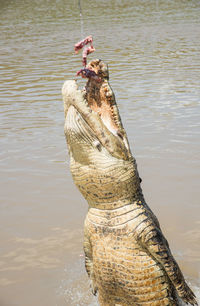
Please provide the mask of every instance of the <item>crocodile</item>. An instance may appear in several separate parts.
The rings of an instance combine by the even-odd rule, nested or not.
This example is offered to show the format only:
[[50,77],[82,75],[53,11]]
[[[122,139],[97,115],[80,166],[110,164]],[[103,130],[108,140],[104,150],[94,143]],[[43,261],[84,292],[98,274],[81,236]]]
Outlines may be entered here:
[[179,299],[192,305],[198,305],[194,294],[187,284],[181,271],[170,250],[169,245],[161,230],[158,220],[145,201],[141,187],[141,180],[138,173],[136,161],[131,152],[126,132],[122,123],[116,102],[114,93],[109,83],[108,66],[101,60],[95,59],[88,64],[87,69],[94,72],[98,78],[88,77],[85,88],[79,89],[76,80],[66,80],[62,89],[64,105],[65,123],[64,128],[70,159],[70,168],[74,182],[88,203],[88,211],[84,225],[84,241],[85,267],[91,282],[91,288],[94,295],[98,294],[98,301],[101,306],[128,305],[179,305]]

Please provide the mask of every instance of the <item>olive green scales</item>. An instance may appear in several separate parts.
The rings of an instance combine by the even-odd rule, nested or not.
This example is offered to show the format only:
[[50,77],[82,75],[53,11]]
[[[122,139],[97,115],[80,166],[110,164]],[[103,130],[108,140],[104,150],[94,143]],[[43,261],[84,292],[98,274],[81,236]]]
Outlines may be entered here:
[[186,303],[197,305],[195,297],[193,293],[186,283],[178,265],[172,255],[167,241],[162,233],[158,220],[146,203],[140,185],[141,181],[137,169],[136,162],[131,153],[126,134],[122,124],[116,103],[114,94],[108,82],[108,68],[101,60],[95,60],[89,63],[88,67],[96,73],[100,80],[89,78],[84,90],[79,90],[75,80],[70,80],[65,82],[62,89],[64,103],[65,121],[64,129],[70,157],[70,168],[75,183],[88,203],[89,207],[84,226],[84,240],[85,266],[90,279],[93,293],[98,293],[99,304],[103,306],[126,305],[141,305],[145,306],[164,305],[179,305],[177,295]]

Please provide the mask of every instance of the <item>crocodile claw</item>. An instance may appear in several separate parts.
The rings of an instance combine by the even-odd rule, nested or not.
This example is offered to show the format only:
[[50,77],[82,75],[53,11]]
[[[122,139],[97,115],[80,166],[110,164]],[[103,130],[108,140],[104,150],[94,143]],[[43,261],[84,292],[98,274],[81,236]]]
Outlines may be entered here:
[[96,296],[98,291],[98,289],[96,285],[95,286],[94,281],[91,280],[90,283],[90,287],[93,295]]
[[194,305],[198,305],[197,300],[196,302],[196,297],[195,295],[186,283],[185,284],[184,291],[182,292],[178,292],[179,295],[182,300],[187,304]]

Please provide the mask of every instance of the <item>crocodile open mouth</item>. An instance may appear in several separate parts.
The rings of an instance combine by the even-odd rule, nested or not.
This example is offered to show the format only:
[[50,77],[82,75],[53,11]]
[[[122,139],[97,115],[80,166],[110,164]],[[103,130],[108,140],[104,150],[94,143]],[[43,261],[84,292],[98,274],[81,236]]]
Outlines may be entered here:
[[[90,62],[87,67],[81,70],[81,76],[87,78],[88,80],[85,86],[85,97],[88,103],[88,106],[99,115],[105,126],[116,136],[123,138],[123,130],[122,128],[118,110],[116,106],[115,97],[113,92],[108,81],[109,79],[109,74],[107,65],[103,61],[99,59],[95,59]],[[83,73],[86,71],[86,74]]]
[[[126,133],[123,127],[116,102],[114,93],[108,81],[109,79],[108,66],[102,61],[97,59],[90,62],[84,69],[87,69],[91,72],[87,75],[82,76],[88,79],[83,90],[78,89],[78,83],[74,80],[70,80],[65,82],[62,89],[64,104],[66,123],[67,124],[68,120],[67,114],[71,105],[76,110],[84,121],[87,126],[89,126],[92,132],[101,144],[114,157],[126,160],[132,158],[127,138]],[[73,125],[70,129],[73,129]]]

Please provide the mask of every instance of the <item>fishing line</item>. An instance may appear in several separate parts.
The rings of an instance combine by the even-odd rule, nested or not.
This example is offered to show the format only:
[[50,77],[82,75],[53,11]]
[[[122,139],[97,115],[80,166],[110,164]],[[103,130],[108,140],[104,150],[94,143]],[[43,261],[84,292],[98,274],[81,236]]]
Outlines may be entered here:
[[80,20],[81,34],[81,39],[85,38],[84,37],[84,31],[83,22],[82,9],[81,4],[81,0],[78,1],[79,6],[80,16]]

